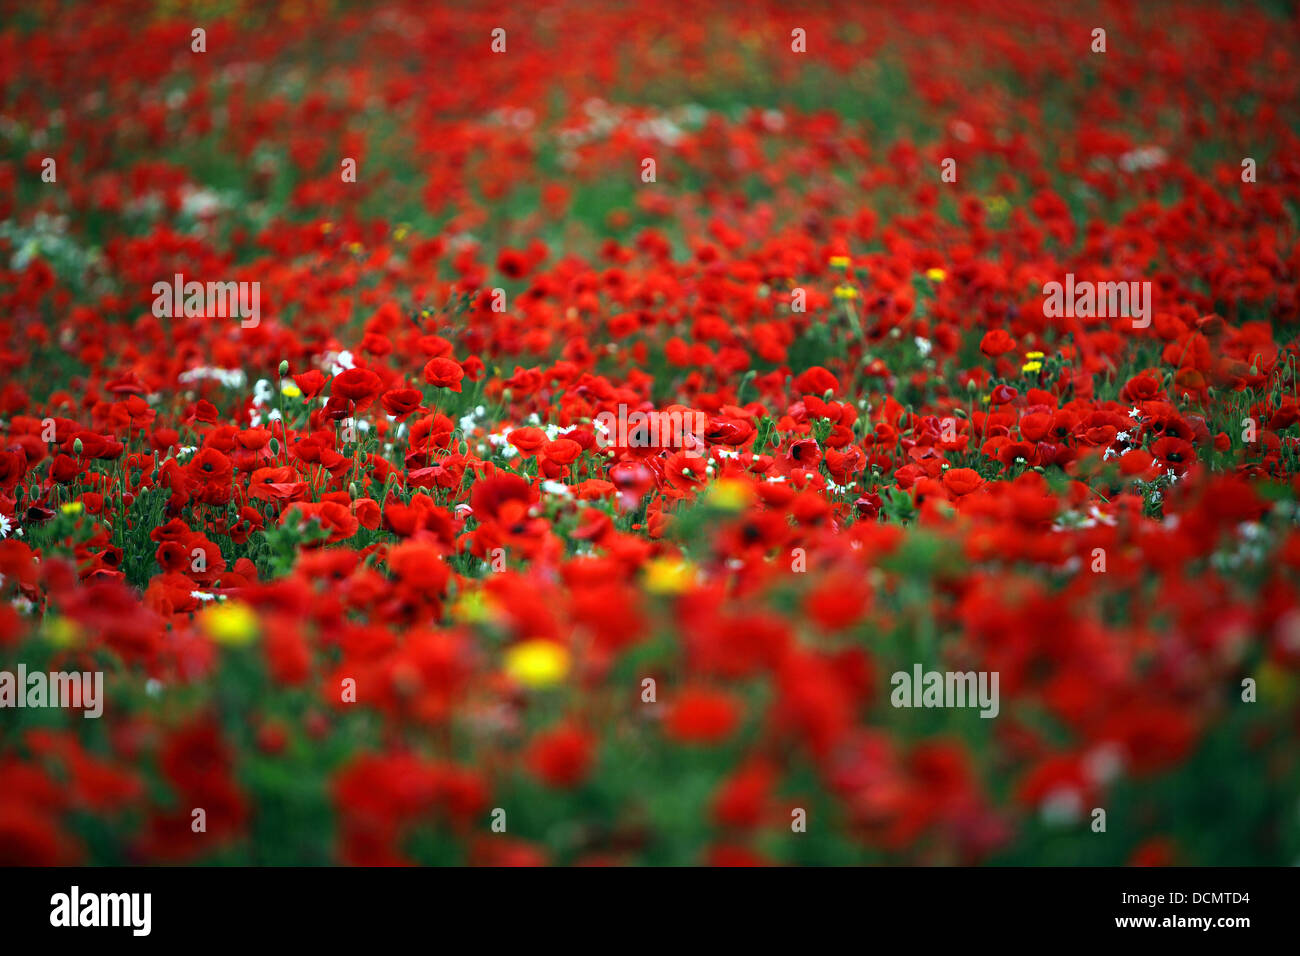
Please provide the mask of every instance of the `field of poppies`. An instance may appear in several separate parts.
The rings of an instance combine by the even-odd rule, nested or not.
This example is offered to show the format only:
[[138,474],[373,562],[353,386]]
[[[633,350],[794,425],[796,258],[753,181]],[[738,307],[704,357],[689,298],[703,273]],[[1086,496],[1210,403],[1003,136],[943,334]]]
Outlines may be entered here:
[[[1300,861],[1300,22],[1293,4],[999,0],[619,2],[5,1],[0,34],[0,864],[772,864],[1289,865]],[[82,701],[68,701],[53,674],[85,675]],[[982,702],[953,700],[952,675],[970,675]]]

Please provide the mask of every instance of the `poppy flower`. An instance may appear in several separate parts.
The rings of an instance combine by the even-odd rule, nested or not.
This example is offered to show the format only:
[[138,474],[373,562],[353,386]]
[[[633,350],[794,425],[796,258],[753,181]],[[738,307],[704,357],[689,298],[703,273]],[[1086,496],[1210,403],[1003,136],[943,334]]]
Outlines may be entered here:
[[582,446],[576,442],[566,438],[561,438],[554,441],[548,441],[542,447],[542,453],[549,460],[562,465],[571,464],[582,453]]
[[800,393],[807,393],[820,396],[828,392],[839,392],[840,384],[836,376],[827,369],[820,366],[812,366],[795,378],[792,384],[793,389]]
[[967,468],[954,468],[944,472],[942,480],[944,487],[953,498],[959,498],[978,490],[985,482],[975,470]]
[[513,428],[507,435],[507,440],[524,455],[530,456],[539,452],[547,442],[546,435],[542,429],[533,427]]
[[674,739],[685,743],[702,744],[715,744],[728,737],[736,727],[740,718],[740,709],[736,701],[729,695],[720,691],[698,689],[683,691],[671,707],[665,731]]
[[[893,19],[841,4],[800,9],[815,52],[828,100],[743,108],[753,76],[788,89],[801,67],[782,40],[701,57],[699,34],[781,38],[791,27],[776,5],[717,5],[703,27],[677,6],[582,5],[582,30],[535,32],[499,70],[477,42],[440,44],[431,87],[432,38],[464,34],[463,12],[426,3],[418,30],[322,8],[242,45],[232,74],[228,24],[209,23],[216,59],[171,56],[180,27],[134,30],[117,14],[33,4],[5,48],[5,118],[22,142],[0,183],[0,645],[6,658],[105,677],[100,719],[27,718],[0,733],[0,864],[481,864],[1043,863],[1054,836],[1083,833],[1092,811],[1138,792],[1120,840],[1090,839],[1090,863],[1288,864],[1296,842],[1283,791],[1300,758],[1294,732],[1300,647],[1300,427],[1295,82],[1295,20],[1228,3],[1126,22],[1122,85],[1038,38],[1086,36],[1088,15],[1060,4],[926,4]],[[903,83],[891,108],[909,117],[880,144],[844,104],[880,98],[852,36],[870,36]],[[682,86],[709,90],[710,109],[650,108],[646,92]],[[354,118],[375,103],[400,121],[401,137],[368,136]],[[612,190],[655,153],[661,180]],[[1051,105],[1088,100],[1084,125]],[[937,57],[933,36],[971,41]],[[995,49],[1005,70],[988,72],[978,50]],[[1200,778],[1233,781],[1192,800]]]
[[423,375],[425,381],[437,387],[447,388],[454,392],[461,392],[461,382],[466,373],[460,364],[450,358],[433,358],[424,366]]
[[321,394],[329,380],[318,370],[313,369],[293,376],[293,380],[300,390],[304,398],[312,399]]
[[297,502],[284,515],[281,520],[281,524],[299,524],[314,521],[328,533],[327,543],[334,544],[354,536],[361,524],[347,506],[334,502]]
[[1166,468],[1171,469],[1180,474],[1186,470],[1195,457],[1194,447],[1188,442],[1182,439],[1174,437],[1163,437],[1152,443],[1149,449],[1152,456]]
[[565,725],[540,733],[531,743],[528,754],[529,766],[542,783],[550,787],[560,789],[571,789],[581,784],[591,771],[594,755],[594,748],[590,737],[576,726]]
[[332,395],[351,403],[351,412],[361,412],[368,408],[383,390],[382,380],[372,371],[362,368],[352,368],[344,371],[334,378],[331,385]]
[[987,331],[980,342],[980,351],[986,355],[995,358],[1013,351],[1016,347],[1016,342],[1005,329],[998,328]]
[[389,390],[382,395],[381,401],[386,413],[393,416],[399,421],[404,421],[412,414],[420,410],[423,396],[418,390],[411,388]]

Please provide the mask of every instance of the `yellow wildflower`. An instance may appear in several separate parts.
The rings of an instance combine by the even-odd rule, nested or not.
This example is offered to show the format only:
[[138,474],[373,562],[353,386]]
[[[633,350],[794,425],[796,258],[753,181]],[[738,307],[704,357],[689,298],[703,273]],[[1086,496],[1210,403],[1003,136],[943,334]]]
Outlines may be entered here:
[[752,500],[753,495],[749,483],[736,479],[723,479],[710,485],[705,495],[705,502],[710,506],[720,511],[733,512],[739,512],[745,509]]
[[689,563],[677,558],[659,558],[647,562],[645,570],[645,587],[652,593],[665,595],[682,593],[690,589],[695,579],[695,567]]
[[55,616],[46,620],[44,627],[44,634],[47,640],[59,647],[69,647],[79,643],[82,636],[82,629],[76,622],[65,617]]
[[240,602],[227,602],[210,605],[199,614],[199,624],[204,633],[215,643],[227,646],[244,646],[256,641],[259,631],[259,623],[256,613],[247,605]]
[[477,624],[494,620],[496,608],[490,598],[480,590],[463,592],[452,606],[451,611],[453,619],[462,624]]
[[564,679],[570,669],[570,654],[564,646],[552,641],[540,639],[531,639],[512,646],[505,651],[505,670],[510,677],[519,683],[529,687],[538,688],[554,685]]

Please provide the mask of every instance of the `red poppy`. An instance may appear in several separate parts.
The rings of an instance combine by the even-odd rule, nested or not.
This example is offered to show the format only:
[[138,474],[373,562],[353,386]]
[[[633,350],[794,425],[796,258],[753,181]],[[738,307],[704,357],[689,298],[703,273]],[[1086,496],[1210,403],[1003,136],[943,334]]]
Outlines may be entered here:
[[362,368],[354,368],[343,371],[332,380],[331,390],[334,397],[343,399],[350,403],[350,412],[361,412],[368,408],[383,390],[382,380],[372,371]]
[[387,414],[394,416],[399,421],[405,421],[411,414],[421,410],[423,396],[418,390],[411,388],[389,390],[384,393],[381,400]]
[[569,789],[577,786],[585,780],[591,770],[594,754],[593,744],[589,736],[575,726],[565,725],[543,732],[534,739],[529,749],[528,759],[530,767],[540,780],[550,788]]
[[979,489],[985,482],[978,473],[972,469],[966,468],[954,468],[944,472],[942,480],[944,487],[952,497],[957,498],[970,494]]
[[688,743],[703,744],[717,743],[729,736],[734,730],[740,718],[740,706],[730,695],[720,691],[698,689],[682,691],[672,705],[668,718],[666,730],[673,739]]
[[447,388],[454,392],[461,392],[461,381],[466,373],[460,364],[450,358],[433,358],[425,365],[423,371],[424,380],[437,387]]
[[980,344],[980,349],[986,356],[997,357],[1016,349],[1016,342],[1005,329],[999,328],[988,331],[982,338]]

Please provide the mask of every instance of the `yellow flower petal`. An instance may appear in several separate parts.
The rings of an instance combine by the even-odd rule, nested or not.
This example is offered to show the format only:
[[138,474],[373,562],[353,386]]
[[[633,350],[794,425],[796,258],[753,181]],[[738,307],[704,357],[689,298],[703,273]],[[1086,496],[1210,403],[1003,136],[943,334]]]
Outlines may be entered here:
[[648,561],[645,567],[645,588],[653,593],[666,595],[683,593],[692,587],[695,577],[695,569],[693,565],[679,559],[661,558]]
[[46,620],[44,627],[44,634],[47,640],[59,647],[70,647],[80,642],[82,635],[82,628],[74,621],[62,616],[54,616]]
[[741,512],[752,502],[753,494],[750,484],[736,479],[722,479],[710,485],[705,493],[704,500],[710,506],[718,510],[729,512]]
[[478,624],[492,621],[497,616],[495,603],[484,592],[476,590],[462,593],[451,607],[451,615],[458,623],[469,624]]
[[244,646],[252,643],[257,639],[259,631],[259,623],[256,613],[247,605],[240,602],[227,602],[212,605],[204,609],[199,616],[199,624],[204,633],[215,643],[227,646]]
[[534,639],[515,644],[506,650],[504,662],[506,673],[517,682],[526,686],[536,688],[551,686],[563,680],[570,668],[570,654],[564,646],[550,640]]

